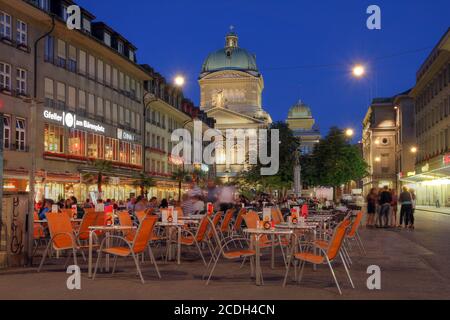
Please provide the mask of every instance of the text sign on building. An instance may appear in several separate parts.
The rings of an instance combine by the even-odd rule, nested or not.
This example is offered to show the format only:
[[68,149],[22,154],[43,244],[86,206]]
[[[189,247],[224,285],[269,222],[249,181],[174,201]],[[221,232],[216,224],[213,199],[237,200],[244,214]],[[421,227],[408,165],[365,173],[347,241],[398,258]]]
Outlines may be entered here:
[[134,142],[135,140],[135,136],[132,134],[128,132],[121,129],[117,129],[117,136],[119,140],[124,140]]
[[75,129],[79,127],[82,128],[91,130],[97,132],[105,133],[105,128],[99,124],[92,123],[87,120],[78,120],[76,115],[69,113],[64,112],[61,114],[47,110],[45,110],[43,114],[44,118],[50,120],[54,121],[59,122],[66,127]]

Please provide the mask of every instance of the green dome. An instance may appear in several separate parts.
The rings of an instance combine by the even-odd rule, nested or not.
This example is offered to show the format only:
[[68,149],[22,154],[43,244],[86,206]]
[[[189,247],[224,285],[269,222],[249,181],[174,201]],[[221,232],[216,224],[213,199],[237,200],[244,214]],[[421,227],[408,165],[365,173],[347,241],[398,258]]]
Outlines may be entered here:
[[225,70],[237,70],[247,72],[255,73],[259,74],[258,68],[257,68],[255,55],[242,48],[238,47],[237,41],[239,37],[233,32],[227,33],[225,48],[216,51],[210,54],[206,59],[203,64],[201,73],[208,73]]
[[255,56],[250,53],[246,50],[241,48],[224,48],[226,49],[221,49],[209,55],[203,64],[202,69],[202,73],[207,72],[212,72],[224,70],[232,70],[251,71],[258,72]]
[[301,101],[300,101],[291,107],[289,111],[288,118],[293,119],[312,118],[312,113],[310,107],[305,104]]

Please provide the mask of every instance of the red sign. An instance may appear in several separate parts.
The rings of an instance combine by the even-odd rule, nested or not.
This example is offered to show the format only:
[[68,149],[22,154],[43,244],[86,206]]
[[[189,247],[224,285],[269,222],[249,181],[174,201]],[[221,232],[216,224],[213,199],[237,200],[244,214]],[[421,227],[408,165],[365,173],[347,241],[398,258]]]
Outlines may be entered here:
[[450,154],[446,154],[445,156],[444,154],[444,158],[443,161],[445,165],[450,164]]

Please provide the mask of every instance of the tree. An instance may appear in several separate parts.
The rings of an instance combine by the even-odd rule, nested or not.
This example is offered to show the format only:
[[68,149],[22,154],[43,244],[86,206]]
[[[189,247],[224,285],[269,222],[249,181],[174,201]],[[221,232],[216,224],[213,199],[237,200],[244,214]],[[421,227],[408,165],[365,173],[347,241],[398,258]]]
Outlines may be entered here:
[[181,193],[182,183],[185,182],[189,181],[190,177],[189,172],[188,172],[183,168],[178,168],[177,170],[172,173],[172,179],[178,182],[178,188],[179,194],[178,201],[181,201]]
[[350,144],[343,131],[333,126],[326,137],[319,142],[316,146],[312,154],[302,157],[302,173],[303,181],[312,186],[333,187],[335,199],[337,188],[346,183],[353,180],[360,180],[368,174],[368,166],[362,157],[357,146]]
[[133,184],[135,186],[140,188],[140,192],[141,196],[144,196],[148,189],[156,185],[156,183],[153,178],[145,173],[141,172],[137,174],[136,179]]
[[89,183],[96,183],[98,191],[101,195],[102,191],[102,187],[103,183],[107,183],[108,181],[108,174],[112,172],[112,164],[110,161],[104,160],[94,160],[89,163],[89,164],[92,168],[94,171],[94,173],[87,173],[83,175],[83,178]]
[[278,156],[279,164],[279,169],[278,173],[272,176],[261,176],[260,171],[263,165],[259,164],[254,166],[247,171],[240,174],[237,180],[238,185],[244,190],[250,188],[254,188],[260,191],[268,191],[279,190],[281,195],[285,194],[287,190],[291,188],[293,183],[293,165],[295,158],[295,154],[299,147],[299,141],[285,122],[274,122],[269,129],[267,145],[269,154],[271,154],[271,134],[272,130],[279,130],[279,154],[274,156]]

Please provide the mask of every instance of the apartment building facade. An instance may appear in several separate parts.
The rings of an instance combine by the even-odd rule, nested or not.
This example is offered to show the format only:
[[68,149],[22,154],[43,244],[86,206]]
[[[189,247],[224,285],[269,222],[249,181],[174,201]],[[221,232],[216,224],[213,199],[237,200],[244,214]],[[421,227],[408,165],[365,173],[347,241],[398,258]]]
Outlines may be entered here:
[[[172,155],[172,150],[176,142],[172,142],[172,134],[174,130],[181,128],[187,129],[191,133],[191,137],[194,138],[194,120],[199,120],[202,124],[202,132],[215,127],[214,119],[209,117],[189,100],[184,98],[182,92],[179,87],[169,84],[163,76],[155,71],[149,65],[143,65],[143,67],[148,73],[152,80],[146,81],[144,84],[145,95],[150,95],[149,101],[146,105],[145,122],[145,171],[154,178],[157,185],[149,190],[149,197],[155,196],[159,199],[177,199],[179,190],[178,182],[173,180],[173,173],[178,170],[182,169],[188,172],[198,168],[191,165],[186,164],[183,157]],[[212,168],[203,164],[199,164],[198,169],[203,170],[206,176],[211,172]],[[187,189],[188,185],[182,184],[183,190]],[[147,99],[143,99],[145,104]]]
[[394,190],[400,191],[402,185],[400,178],[414,170],[415,164],[415,154],[413,151],[416,145],[415,140],[414,106],[412,98],[408,96],[409,90],[393,97],[385,98],[375,98],[370,106],[363,122],[363,132],[362,145],[363,157],[369,166],[369,175],[363,179],[363,192],[366,196],[372,188],[383,188],[385,185]]
[[[4,118],[4,190],[17,191],[27,191],[29,187],[29,174],[32,167],[31,159],[35,158],[36,187],[37,197],[57,199],[73,195],[84,199],[98,187],[87,178],[96,172],[96,167],[91,164],[96,160],[106,160],[113,164],[112,178],[104,187],[104,197],[122,199],[137,191],[133,185],[134,173],[142,170],[142,108],[143,82],[150,80],[149,76],[136,61],[136,48],[125,38],[103,23],[96,23],[92,14],[82,8],[82,30],[69,30],[66,25],[67,7],[74,2],[61,0],[43,1],[0,0],[0,15],[1,40],[0,45],[0,96]],[[39,37],[37,44],[36,68],[34,64],[34,46]],[[30,152],[30,145],[34,143],[34,154]]]
[[404,179],[407,184],[416,190],[417,196],[417,203],[421,205],[444,206],[450,206],[450,29],[448,29],[417,72],[416,84],[411,93],[415,101],[415,109],[417,133],[417,161],[414,174]]

